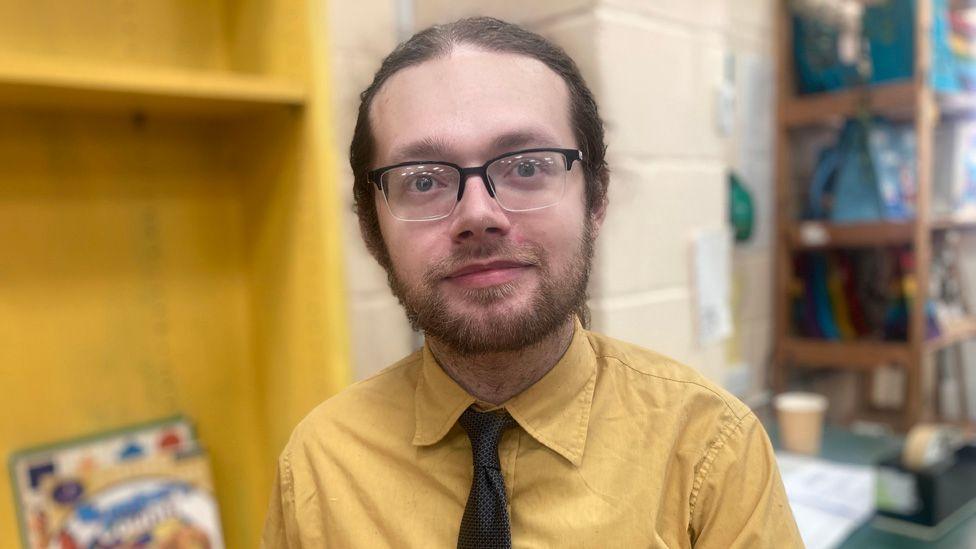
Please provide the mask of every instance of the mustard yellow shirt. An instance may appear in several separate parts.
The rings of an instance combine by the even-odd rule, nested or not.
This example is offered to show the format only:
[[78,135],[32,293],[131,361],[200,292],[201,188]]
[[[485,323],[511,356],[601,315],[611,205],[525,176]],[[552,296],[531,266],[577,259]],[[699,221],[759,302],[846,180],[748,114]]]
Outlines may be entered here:
[[[691,369],[653,352],[578,328],[568,350],[553,369],[531,387],[502,405],[519,424],[504,433],[498,451],[508,499],[513,548],[614,547],[802,548],[768,438],[756,417],[744,404]],[[298,425],[281,456],[263,538],[264,548],[364,548],[454,548],[473,473],[470,441],[455,421],[476,400],[444,373],[426,347],[371,378],[354,385],[318,406]]]

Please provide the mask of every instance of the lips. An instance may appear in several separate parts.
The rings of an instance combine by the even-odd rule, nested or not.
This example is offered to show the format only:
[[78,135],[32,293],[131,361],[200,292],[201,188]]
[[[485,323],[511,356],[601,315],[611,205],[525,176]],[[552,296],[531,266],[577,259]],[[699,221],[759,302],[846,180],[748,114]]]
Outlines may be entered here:
[[470,290],[483,289],[509,284],[521,278],[534,264],[512,260],[497,260],[495,261],[468,263],[450,272],[443,280],[453,286]]
[[511,269],[516,269],[530,266],[529,264],[520,262],[519,261],[495,261],[484,263],[477,263],[467,265],[450,273],[446,278],[456,278],[481,273]]

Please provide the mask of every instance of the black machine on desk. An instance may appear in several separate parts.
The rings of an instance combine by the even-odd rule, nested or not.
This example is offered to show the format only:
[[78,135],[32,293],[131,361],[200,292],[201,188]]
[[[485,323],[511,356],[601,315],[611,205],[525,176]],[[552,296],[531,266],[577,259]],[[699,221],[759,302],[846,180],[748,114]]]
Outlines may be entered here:
[[878,465],[877,490],[877,515],[873,523],[876,527],[917,538],[931,541],[939,538],[950,529],[976,512],[976,439],[964,436],[960,430],[933,425],[920,425],[910,432],[901,455],[882,460]]

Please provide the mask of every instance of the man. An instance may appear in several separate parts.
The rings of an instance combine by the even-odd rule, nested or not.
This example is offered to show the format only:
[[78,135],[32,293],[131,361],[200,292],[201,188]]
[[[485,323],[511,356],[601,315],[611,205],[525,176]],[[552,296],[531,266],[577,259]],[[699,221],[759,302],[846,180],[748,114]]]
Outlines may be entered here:
[[412,323],[426,334],[423,349],[323,403],[299,424],[283,453],[264,533],[265,547],[801,547],[767,437],[748,407],[692,370],[652,352],[586,331],[585,294],[594,242],[605,215],[608,171],[604,158],[603,129],[594,101],[575,65],[561,49],[519,27],[489,18],[474,18],[422,31],[390,53],[363,95],[351,151],[355,201],[367,247],[388,273],[390,284]]

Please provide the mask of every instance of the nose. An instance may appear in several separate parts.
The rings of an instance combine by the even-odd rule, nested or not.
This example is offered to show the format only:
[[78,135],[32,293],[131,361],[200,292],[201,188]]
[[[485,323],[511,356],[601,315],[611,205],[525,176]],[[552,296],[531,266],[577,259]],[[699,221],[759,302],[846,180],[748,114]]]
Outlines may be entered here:
[[456,243],[476,241],[483,239],[503,236],[509,232],[511,226],[508,214],[489,193],[485,179],[480,175],[472,175],[467,178],[461,200],[457,203],[452,217],[451,233]]

